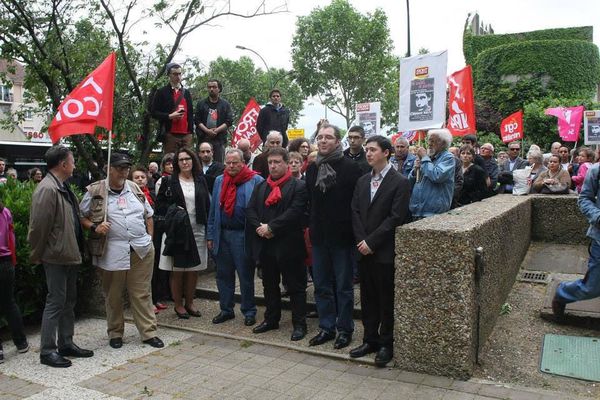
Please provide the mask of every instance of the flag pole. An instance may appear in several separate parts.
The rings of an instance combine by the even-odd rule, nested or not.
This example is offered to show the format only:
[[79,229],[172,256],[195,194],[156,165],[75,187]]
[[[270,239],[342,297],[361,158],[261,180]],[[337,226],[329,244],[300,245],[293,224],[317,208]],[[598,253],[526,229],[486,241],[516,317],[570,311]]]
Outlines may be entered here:
[[103,222],[107,222],[108,203],[109,191],[109,184],[110,166],[110,162],[112,142],[112,131],[111,129],[108,133],[108,148],[106,176],[106,184],[105,182],[106,190],[105,203],[104,218]]

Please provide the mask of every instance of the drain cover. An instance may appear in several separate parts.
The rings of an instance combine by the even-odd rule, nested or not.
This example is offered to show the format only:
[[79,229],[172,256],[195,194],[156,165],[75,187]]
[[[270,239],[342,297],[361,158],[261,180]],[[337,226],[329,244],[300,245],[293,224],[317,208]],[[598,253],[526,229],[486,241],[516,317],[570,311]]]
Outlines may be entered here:
[[518,279],[519,281],[523,282],[540,283],[545,284],[549,283],[549,273],[542,271],[520,271]]

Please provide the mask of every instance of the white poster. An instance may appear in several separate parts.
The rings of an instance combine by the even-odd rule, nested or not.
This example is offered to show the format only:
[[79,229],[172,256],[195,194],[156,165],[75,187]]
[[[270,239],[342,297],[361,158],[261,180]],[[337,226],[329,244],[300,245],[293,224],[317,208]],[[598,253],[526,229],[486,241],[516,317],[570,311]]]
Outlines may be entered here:
[[365,137],[367,138],[371,136],[380,134],[381,110],[381,102],[372,102],[370,103],[362,103],[356,105],[356,124],[362,126],[365,132]]
[[584,113],[584,145],[596,144],[600,144],[600,110],[585,110]]
[[439,128],[444,124],[446,117],[446,84],[447,62],[447,51],[433,53],[400,59],[399,122],[398,131],[422,130],[426,129]]

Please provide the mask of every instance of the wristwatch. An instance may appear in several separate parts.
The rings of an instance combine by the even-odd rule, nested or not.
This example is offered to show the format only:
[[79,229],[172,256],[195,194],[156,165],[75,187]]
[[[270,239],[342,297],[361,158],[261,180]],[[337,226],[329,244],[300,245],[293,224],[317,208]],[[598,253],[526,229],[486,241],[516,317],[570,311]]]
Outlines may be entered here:
[[90,226],[91,233],[92,232],[94,232],[95,233],[98,226],[98,224],[94,223]]

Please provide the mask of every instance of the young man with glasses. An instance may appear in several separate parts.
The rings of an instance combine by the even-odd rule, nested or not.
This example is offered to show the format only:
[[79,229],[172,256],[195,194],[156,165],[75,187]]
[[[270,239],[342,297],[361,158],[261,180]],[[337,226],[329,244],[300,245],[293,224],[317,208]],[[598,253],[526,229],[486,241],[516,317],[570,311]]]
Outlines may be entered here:
[[362,174],[366,174],[371,169],[366,159],[366,154],[363,146],[365,139],[365,132],[362,126],[352,126],[348,131],[347,135],[348,139],[349,147],[343,152],[344,156],[356,162],[360,169]]

